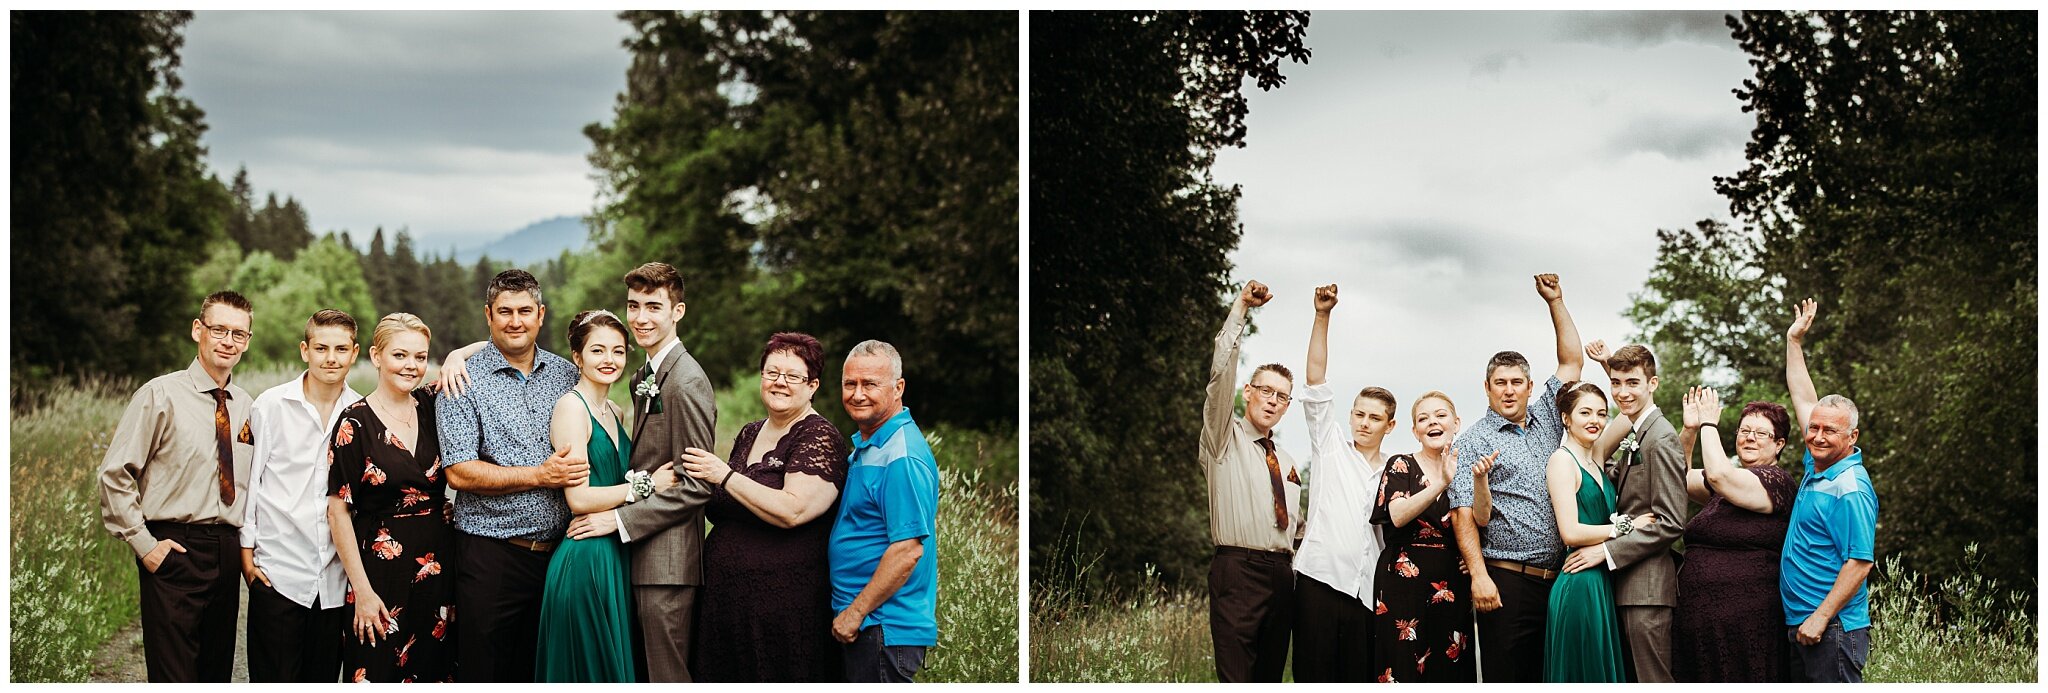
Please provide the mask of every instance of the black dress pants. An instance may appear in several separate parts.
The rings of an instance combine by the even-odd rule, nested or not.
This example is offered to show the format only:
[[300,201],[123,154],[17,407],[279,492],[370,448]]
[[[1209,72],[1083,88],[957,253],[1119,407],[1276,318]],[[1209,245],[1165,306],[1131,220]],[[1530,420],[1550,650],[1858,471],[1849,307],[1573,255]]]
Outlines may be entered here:
[[1367,683],[1376,681],[1372,671],[1374,651],[1374,610],[1359,600],[1307,575],[1298,575],[1296,585],[1296,611],[1293,634],[1293,678],[1295,682],[1308,683],[1340,682]]
[[171,539],[187,550],[168,552],[154,574],[138,559],[140,606],[147,674],[149,682],[229,682],[232,676],[241,578],[238,528],[230,525],[201,525],[151,521],[145,525],[158,540]]
[[1550,591],[1555,581],[1489,566],[1487,572],[1498,588],[1502,606],[1494,611],[1478,613],[1475,619],[1483,681],[1487,683],[1507,682],[1538,683],[1542,681],[1547,631],[1547,613]]
[[325,605],[316,596],[311,606],[302,606],[260,581],[249,584],[249,614],[247,623],[249,679],[253,683],[337,683],[340,679],[342,640],[349,624],[352,607],[345,604]]
[[1279,682],[1284,674],[1295,605],[1291,554],[1218,546],[1212,561],[1209,576],[1210,623],[1218,681],[1226,682]]
[[457,680],[461,682],[534,682],[541,600],[551,552],[532,551],[503,540],[458,532],[458,555],[459,573],[456,580]]

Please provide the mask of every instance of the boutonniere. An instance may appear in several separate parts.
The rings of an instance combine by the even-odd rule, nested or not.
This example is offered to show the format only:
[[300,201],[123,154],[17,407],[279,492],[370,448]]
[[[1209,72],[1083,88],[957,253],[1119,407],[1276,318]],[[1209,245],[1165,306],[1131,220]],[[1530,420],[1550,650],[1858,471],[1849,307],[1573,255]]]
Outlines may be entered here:
[[634,386],[634,393],[646,399],[648,403],[648,414],[657,414],[661,412],[661,404],[659,396],[659,387],[656,381],[655,374],[650,373],[644,380]]
[[1634,453],[1638,450],[1639,446],[1635,435],[1631,434],[1622,441],[1619,448],[1628,455],[1629,464],[1632,465],[1639,463]]

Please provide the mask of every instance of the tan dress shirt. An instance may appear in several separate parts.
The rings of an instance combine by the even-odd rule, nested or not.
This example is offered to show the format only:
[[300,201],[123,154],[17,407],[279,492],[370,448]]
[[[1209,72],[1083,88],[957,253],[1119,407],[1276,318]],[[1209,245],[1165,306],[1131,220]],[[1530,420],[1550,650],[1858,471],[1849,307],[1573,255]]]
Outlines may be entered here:
[[1235,379],[1239,348],[1245,329],[1245,308],[1241,302],[1235,302],[1217,338],[1206,391],[1200,447],[1202,468],[1208,483],[1212,539],[1216,545],[1280,552],[1292,552],[1295,529],[1302,521],[1299,505],[1300,487],[1294,459],[1284,450],[1275,446],[1289,519],[1287,528],[1276,527],[1270,475],[1259,439],[1251,424],[1233,411],[1238,388]]
[[136,392],[121,418],[99,470],[102,515],[105,528],[130,545],[139,557],[148,553],[158,541],[144,525],[148,521],[241,526],[247,504],[254,438],[247,434],[253,397],[230,381],[228,406],[235,470],[235,501],[230,507],[221,504],[216,441],[214,383],[196,358],[187,369],[154,378]]

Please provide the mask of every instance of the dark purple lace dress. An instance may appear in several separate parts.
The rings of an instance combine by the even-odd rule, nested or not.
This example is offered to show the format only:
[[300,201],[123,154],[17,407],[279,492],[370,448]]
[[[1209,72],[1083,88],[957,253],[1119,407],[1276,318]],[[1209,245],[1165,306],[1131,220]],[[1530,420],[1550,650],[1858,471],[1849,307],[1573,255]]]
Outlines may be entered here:
[[1678,603],[1673,617],[1673,676],[1681,682],[1786,682],[1789,652],[1778,585],[1780,554],[1786,534],[1795,488],[1791,475],[1773,464],[1744,467],[1759,478],[1771,500],[1773,513],[1763,514],[1741,509],[1717,494],[1687,524],[1684,535],[1686,550],[1678,577]]
[[[713,525],[703,548],[703,586],[699,598],[691,670],[694,679],[703,682],[842,682],[842,647],[831,637],[830,587],[826,548],[838,505],[799,527],[784,529],[767,523],[721,488],[714,487],[706,515]],[[737,434],[729,462],[741,474],[770,488],[782,489],[786,474],[811,474],[843,490],[847,474],[848,442],[829,421],[815,413],[797,422],[776,446],[751,467],[746,464],[764,421],[750,422]]]

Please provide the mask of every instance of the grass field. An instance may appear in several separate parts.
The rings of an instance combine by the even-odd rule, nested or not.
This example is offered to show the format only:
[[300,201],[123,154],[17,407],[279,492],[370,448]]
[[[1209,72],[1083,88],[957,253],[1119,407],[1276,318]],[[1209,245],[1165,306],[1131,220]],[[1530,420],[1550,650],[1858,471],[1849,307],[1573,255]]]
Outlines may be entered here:
[[[136,566],[131,551],[101,527],[95,470],[135,384],[97,382],[17,397],[11,425],[11,682],[75,682],[88,680],[93,652],[115,632],[138,618]],[[1016,436],[939,428],[927,430],[941,466],[940,527],[940,645],[929,653],[921,681],[1017,681]],[[720,391],[719,451],[724,454],[739,426],[762,415],[757,393],[750,389]],[[296,375],[296,371],[238,372],[235,381],[254,394]],[[350,381],[366,393],[373,383],[360,365]]]
[[[2011,596],[1972,571],[1964,570],[1924,591],[1912,589],[1921,578],[1899,568],[1894,558],[1874,580],[1871,593],[1872,651],[1863,674],[1869,682],[2037,682],[2038,626],[2028,612],[1997,606]],[[1149,579],[1143,587],[1091,602],[1073,591],[1054,586],[1033,590],[1031,620],[1030,677],[1036,682],[1214,682],[1206,595],[1194,591],[1168,589]],[[1069,575],[1083,575],[1087,566],[1071,567]]]

